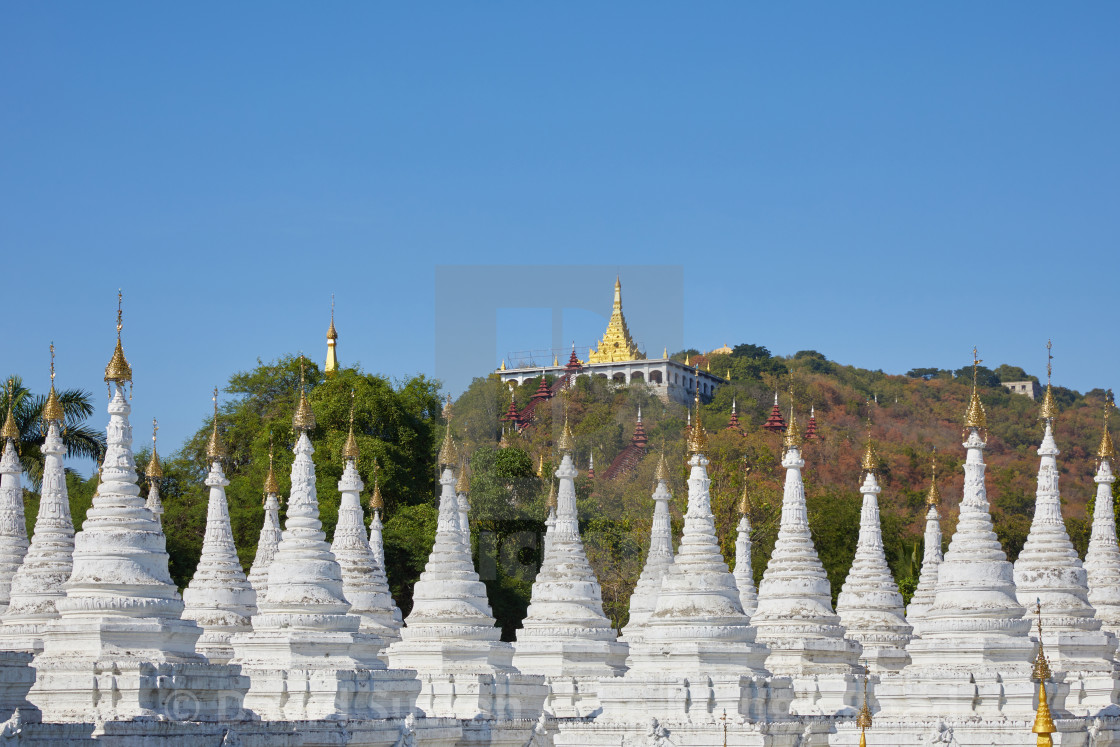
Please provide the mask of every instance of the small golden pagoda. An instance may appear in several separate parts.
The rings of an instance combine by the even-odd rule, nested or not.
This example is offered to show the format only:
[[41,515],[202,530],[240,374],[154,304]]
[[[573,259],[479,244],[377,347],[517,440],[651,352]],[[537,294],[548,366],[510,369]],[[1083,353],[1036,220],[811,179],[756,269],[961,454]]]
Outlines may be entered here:
[[337,359],[336,348],[338,334],[335,327],[334,318],[334,297],[332,293],[331,306],[331,318],[329,327],[327,333],[327,353],[324,368],[324,373],[327,378],[332,378],[339,368]]
[[589,351],[588,363],[602,363],[621,362],[646,359],[645,354],[639,351],[630,334],[622,310],[620,281],[616,276],[612,314],[606,331],[597,348]]

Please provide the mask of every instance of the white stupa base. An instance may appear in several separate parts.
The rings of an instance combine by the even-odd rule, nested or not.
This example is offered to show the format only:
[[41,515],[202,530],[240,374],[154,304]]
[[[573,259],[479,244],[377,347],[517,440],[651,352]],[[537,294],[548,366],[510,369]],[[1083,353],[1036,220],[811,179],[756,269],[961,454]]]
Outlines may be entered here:
[[[531,747],[553,747],[550,737],[539,738],[535,741],[530,741],[533,737],[533,730],[537,725],[537,719],[484,720],[479,719],[462,722],[462,731],[460,739],[454,743],[458,747]],[[428,741],[418,741],[417,744],[427,747]]]
[[53,621],[42,629],[43,645],[42,658],[65,660],[71,658],[106,661],[118,658],[150,662],[205,663],[205,658],[196,652],[196,644],[203,630],[193,621],[170,617],[141,617],[107,616],[103,617],[69,617]]
[[28,708],[27,694],[35,681],[35,671],[30,665],[32,658],[30,653],[19,651],[0,651],[0,720],[9,718],[17,708]]
[[1113,673],[1117,667],[1114,657],[1116,649],[1116,637],[1101,630],[1089,631],[1044,629],[1043,640],[1047,657],[1053,670],[1082,671],[1092,671]]
[[600,680],[598,691],[602,712],[595,722],[648,723],[650,718],[701,721],[717,718],[725,711],[730,715],[760,721],[787,718],[794,695],[789,678],[722,675],[690,677],[630,673],[624,677]]
[[[860,661],[865,664],[869,672],[875,674],[900,671],[912,662],[910,657],[902,647],[894,640],[877,641],[865,636],[858,640],[862,647]],[[905,647],[905,643],[900,644]]]
[[753,672],[762,673],[767,671],[765,665],[769,651],[766,646],[740,640],[725,640],[697,638],[659,639],[654,637],[663,632],[655,629],[650,630],[642,642],[635,644],[630,653],[628,664],[634,674],[652,674],[670,670],[677,673],[692,673],[736,675]]
[[721,720],[722,712],[709,715],[706,711],[687,719],[652,717],[628,722],[578,721],[558,721],[559,732],[553,737],[554,747],[653,747],[661,745],[679,747],[818,747],[825,747],[828,743],[829,723],[801,723],[794,721],[775,723],[756,723],[728,711],[726,723]]
[[245,708],[266,721],[336,719],[343,720],[401,718],[413,711],[421,687],[413,670],[331,669],[328,658],[315,668],[267,668],[246,666],[244,670],[251,680],[251,687],[245,697]]
[[0,651],[20,651],[35,654],[42,652],[44,646],[43,641],[43,631],[50,619],[39,621],[0,625]]
[[458,673],[426,673],[419,675],[420,693],[416,700],[416,708],[426,716],[463,719],[508,720],[530,719],[535,722],[541,713],[548,694],[548,687],[543,676],[501,672],[489,673],[463,671]]
[[884,719],[960,718],[991,719],[1034,719],[1036,685],[1031,679],[1030,666],[1010,663],[998,667],[972,668],[956,666],[945,653],[943,666],[923,667],[909,667],[898,674],[884,674],[873,692]]
[[837,716],[855,716],[862,702],[863,686],[862,676],[851,674],[821,674],[817,675],[796,675],[791,678],[794,696],[789,709],[790,714],[800,716],[826,717]]
[[1048,682],[1047,687],[1052,712],[1055,718],[1113,716],[1120,716],[1120,707],[1117,703],[1120,687],[1116,675],[1110,672],[1084,672],[1054,671],[1052,677]]
[[[61,744],[70,747],[99,747],[103,745],[115,747],[197,747],[201,745],[239,745],[243,747],[302,747],[306,744],[296,726],[289,723],[274,724],[246,721],[227,723],[203,723],[148,719],[144,720],[72,723],[41,723],[25,720],[0,726],[18,732],[18,744],[28,747],[54,747]],[[28,719],[37,719],[38,713],[20,714]]]
[[[876,716],[872,726],[865,734],[868,747],[927,747],[940,745],[966,747],[1021,747],[1035,744],[1035,736],[1031,731],[1034,719],[1025,720],[946,717],[930,717],[925,719],[897,720]],[[1107,747],[1120,744],[1120,718],[1099,719],[1095,726],[1087,719],[1053,719],[1057,730],[1052,736],[1054,744],[1063,747]],[[859,747],[860,731],[852,720],[837,724],[833,733],[829,737],[828,744],[834,747]],[[1090,738],[1089,730],[1095,731],[1095,735]]]
[[516,673],[513,663],[514,648],[510,643],[497,640],[501,633],[497,628],[487,629],[488,638],[484,639],[473,636],[477,629],[467,628],[468,635],[456,636],[456,630],[448,631],[447,636],[438,639],[428,638],[410,638],[410,631],[406,628],[402,631],[403,639],[386,649],[390,667],[398,668],[410,668],[426,674],[454,674],[466,671],[488,673],[493,672]]
[[598,695],[601,677],[559,676],[545,676],[549,692],[544,704],[544,712],[555,718],[593,718],[601,713],[601,706]]
[[[843,675],[858,673],[860,669],[858,662],[862,649],[857,642],[841,637],[822,637],[764,636],[761,629],[756,640],[769,646],[770,653],[766,660],[766,669],[773,673],[790,676]],[[791,629],[796,625],[791,623]]]
[[50,723],[76,723],[140,719],[161,719],[203,721],[221,721],[241,718],[244,695],[249,687],[249,680],[237,666],[200,663],[164,662],[156,663],[119,656],[109,659],[66,658],[41,656],[34,659],[35,683],[28,694],[28,699],[41,714],[41,720]]
[[330,669],[360,668],[365,669],[385,669],[385,664],[378,656],[382,647],[381,638],[358,631],[358,617],[347,615],[276,614],[272,615],[257,615],[252,618],[254,630],[232,636],[230,640],[235,662],[256,668],[271,669],[281,668]]
[[589,677],[594,678],[620,676],[625,672],[627,647],[613,639],[613,631],[611,631],[611,640],[598,640],[542,636],[523,639],[524,628],[519,634],[519,639],[514,645],[513,665],[524,674],[541,674],[551,677]]

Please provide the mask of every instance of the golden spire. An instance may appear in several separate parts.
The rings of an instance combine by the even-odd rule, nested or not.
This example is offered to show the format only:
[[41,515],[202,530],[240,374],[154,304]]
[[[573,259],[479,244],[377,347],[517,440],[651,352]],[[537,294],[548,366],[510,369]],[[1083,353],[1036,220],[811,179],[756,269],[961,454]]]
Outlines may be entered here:
[[264,485],[264,490],[266,495],[271,494],[278,494],[280,490],[279,485],[274,472],[274,453],[271,432],[270,434],[269,466]]
[[507,370],[506,363],[505,359],[503,357],[499,370],[503,371]]
[[1052,371],[1052,363],[1053,357],[1051,352],[1052,346],[1052,341],[1048,339],[1047,346],[1048,353],[1047,374],[1047,384],[1040,409],[1040,419],[1047,421],[1053,420],[1057,414],[1057,407],[1053,397],[1051,381]]
[[707,436],[701,420],[699,383],[697,383],[694,400],[695,412],[695,416],[690,430],[688,436],[688,449],[690,454],[701,454],[707,447]]
[[228,452],[219,435],[218,424],[218,406],[217,402],[218,394],[218,389],[215,385],[213,392],[213,404],[214,412],[212,433],[209,438],[206,451],[206,456],[213,461],[220,461],[228,458]]
[[573,451],[575,446],[574,441],[574,437],[570,428],[566,410],[563,428],[561,436],[557,443],[557,447],[560,452],[569,452]]
[[866,740],[865,733],[866,729],[871,728],[873,723],[872,715],[869,708],[867,690],[867,676],[865,673],[863,681],[863,701],[858,713],[856,722],[856,726],[861,729],[860,742],[861,747],[866,747]]
[[630,334],[622,311],[620,279],[616,277],[616,282],[614,290],[614,298],[611,317],[604,335],[598,344],[598,348],[589,350],[588,363],[615,362],[644,359],[645,355],[639,351]]
[[974,346],[973,381],[970,402],[966,414],[966,419],[965,423],[966,427],[974,429],[987,429],[986,414],[979,397],[977,389],[977,371],[979,363],[984,362],[976,356],[978,356],[978,351]]
[[1109,430],[1109,421],[1112,405],[1111,390],[1106,394],[1105,405],[1105,416],[1102,436],[1097,451],[1096,456],[1101,460],[1112,460],[1114,457],[1114,449]]
[[537,477],[543,479],[545,475],[544,465],[544,461],[543,452],[539,456],[537,472]]
[[548,510],[553,511],[557,510],[558,506],[558,500],[555,480],[550,480],[550,492],[548,497],[546,506]]
[[50,345],[50,377],[51,381],[50,390],[46,401],[42,409],[42,417],[44,421],[48,426],[51,421],[55,421],[60,425],[64,422],[65,414],[57,395],[54,384],[55,376],[55,368],[54,363],[55,351],[53,341]]
[[470,487],[470,483],[465,463],[460,465],[459,473],[455,488],[456,492],[462,494],[469,493]]
[[316,426],[316,420],[308,399],[305,384],[305,362],[302,354],[300,357],[300,393],[296,411],[293,417],[293,428],[297,431],[305,432],[313,430]]
[[665,456],[664,450],[662,450],[655,472],[655,479],[660,482],[667,482],[670,478],[668,465]]
[[338,365],[336,351],[336,345],[338,337],[334,322],[334,294],[331,295],[331,319],[327,334],[327,343],[328,349],[324,369],[325,376],[329,378],[334,376],[338,369]]
[[163,475],[162,466],[158,455],[157,446],[158,422],[156,418],[153,418],[153,428],[152,439],[153,445],[151,457],[146,469],[146,475],[150,482],[155,480],[162,479]]
[[663,351],[663,359],[667,359],[666,360],[669,358],[667,351],[667,347],[665,347]]
[[937,482],[937,474],[936,451],[931,459],[931,484],[926,499],[926,505],[929,507],[935,507],[939,506],[941,497],[939,488]]
[[790,389],[790,415],[784,436],[783,443],[786,449],[800,448],[802,438],[800,429],[796,422],[793,403],[793,388],[791,382]]
[[741,516],[745,516],[749,514],[752,508],[752,503],[749,494],[749,486],[747,480],[750,471],[750,467],[746,467],[744,474],[744,481],[742,494],[739,503],[739,512]]
[[878,467],[878,458],[873,446],[871,434],[871,422],[869,417],[867,423],[867,432],[866,447],[862,458],[861,465],[865,473],[876,474]]
[[14,385],[14,379],[10,377],[7,383],[8,405],[6,418],[0,433],[0,440],[6,441],[10,440],[16,443],[20,442],[20,434],[13,415]]
[[351,399],[349,417],[349,432],[343,447],[341,454],[342,458],[346,460],[352,460],[356,463],[359,457],[359,451],[358,446],[354,432],[354,422],[355,392],[351,388],[350,399]]
[[374,480],[374,485],[372,493],[369,500],[370,509],[374,511],[380,511],[384,509],[384,501],[379,486],[379,480],[375,473]]
[[445,405],[443,409],[443,416],[446,421],[446,432],[445,437],[438,455],[438,465],[445,467],[454,467],[458,465],[459,461],[458,451],[455,445],[451,429],[451,421],[452,407],[450,395],[448,393]]
[[104,377],[105,383],[114,382],[121,386],[125,383],[132,383],[132,370],[124,355],[121,340],[121,331],[123,327],[122,314],[122,307],[123,295],[119,289],[118,294],[117,333],[117,343],[110,361],[106,367]]
[[1041,614],[1041,606],[1040,601],[1036,601],[1036,613],[1038,617],[1038,628],[1039,646],[1032,672],[1032,678],[1039,681],[1038,708],[1031,732],[1037,735],[1037,747],[1051,747],[1053,743],[1051,735],[1057,731],[1050,712],[1046,690],[1045,683],[1051,676],[1051,670],[1043,649]]

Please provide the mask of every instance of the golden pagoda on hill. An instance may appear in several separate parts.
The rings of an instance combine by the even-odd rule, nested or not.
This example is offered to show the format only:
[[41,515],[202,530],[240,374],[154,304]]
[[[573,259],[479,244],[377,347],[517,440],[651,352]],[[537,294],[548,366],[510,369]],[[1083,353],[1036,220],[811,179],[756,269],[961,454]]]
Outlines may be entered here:
[[616,277],[612,314],[606,331],[597,348],[589,349],[588,363],[611,363],[646,359],[645,354],[639,351],[630,334],[622,311],[620,278]]

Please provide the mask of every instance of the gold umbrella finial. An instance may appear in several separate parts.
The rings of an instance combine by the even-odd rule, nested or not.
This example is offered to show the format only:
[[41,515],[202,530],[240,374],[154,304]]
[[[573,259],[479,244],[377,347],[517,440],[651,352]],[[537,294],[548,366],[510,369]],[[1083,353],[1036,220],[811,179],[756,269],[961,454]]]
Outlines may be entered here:
[[207,444],[206,455],[211,461],[222,461],[228,458],[228,452],[219,435],[218,422],[218,388],[216,385],[213,390],[213,428]]
[[1051,380],[1052,376],[1052,341],[1048,340],[1046,347],[1048,352],[1047,375],[1047,384],[1040,408],[1040,419],[1047,421],[1052,421],[1056,416],[1058,412],[1056,404],[1053,395]]
[[151,458],[146,469],[146,475],[150,483],[163,478],[163,472],[157,449],[158,420],[154,417],[152,421],[153,426],[152,439],[153,446]]
[[789,387],[790,403],[790,417],[787,425],[783,442],[786,449],[793,449],[800,448],[802,438],[800,428],[797,423],[794,412],[794,394],[792,380]]
[[1098,447],[1096,455],[1100,461],[1108,460],[1111,461],[1114,457],[1114,449],[1109,430],[1110,413],[1113,406],[1112,397],[1112,392],[1110,389],[1106,394],[1104,420],[1102,436]]
[[706,432],[702,424],[700,407],[701,405],[700,397],[699,376],[697,378],[694,401],[695,415],[688,436],[687,442],[689,453],[693,455],[700,454],[707,449],[707,437]]
[[7,382],[7,411],[6,418],[0,433],[0,439],[18,444],[20,440],[20,433],[13,414],[14,390],[14,378],[9,378]]
[[967,428],[976,429],[987,429],[986,413],[980,400],[978,393],[978,365],[984,361],[978,358],[978,349],[974,346],[973,353],[974,357],[973,366],[973,380],[970,401],[966,414],[966,419],[965,424]]
[[305,358],[301,353],[300,358],[300,392],[299,399],[296,410],[293,416],[293,428],[299,432],[307,432],[316,428],[316,420],[308,399],[305,381]]
[[272,494],[278,495],[280,489],[274,471],[274,450],[272,433],[270,431],[269,456],[269,466],[264,485],[265,496]]
[[878,458],[873,446],[872,437],[872,425],[870,415],[866,420],[866,427],[867,431],[865,452],[862,458],[861,465],[865,473],[872,474],[876,474],[878,467]]
[[1039,642],[1039,647],[1032,671],[1032,678],[1039,681],[1038,708],[1031,732],[1037,735],[1037,747],[1052,747],[1053,743],[1052,734],[1057,731],[1050,712],[1045,683],[1052,675],[1048,661],[1043,652],[1041,605],[1040,600],[1036,600],[1036,608]]
[[55,350],[53,340],[50,345],[50,388],[47,399],[42,410],[42,418],[45,424],[48,428],[51,421],[57,422],[61,426],[65,419],[65,412],[61,404],[56,391],[54,383],[55,379]]
[[132,370],[124,354],[121,339],[121,332],[123,328],[123,294],[119,288],[118,296],[117,325],[116,323],[117,337],[116,345],[110,361],[105,368],[104,379],[106,383],[113,382],[120,386],[132,382]]
[[747,481],[751,469],[748,465],[744,471],[744,480],[742,494],[740,499],[738,508],[741,516],[745,516],[749,515],[752,509],[752,504],[749,493],[749,484]]
[[353,387],[350,392],[349,431],[340,456],[345,460],[353,460],[356,464],[359,457],[359,450],[354,431],[355,392]]
[[926,499],[926,503],[927,507],[938,507],[940,503],[941,497],[939,487],[937,483],[937,473],[936,450],[935,448],[931,460],[931,484]]
[[445,405],[442,412],[443,416],[446,421],[446,431],[444,440],[438,455],[438,462],[441,467],[453,467],[457,466],[460,460],[451,429],[452,403],[450,394],[448,394]]
[[661,452],[660,458],[656,468],[655,479],[660,482],[667,482],[670,478],[668,463],[665,457],[664,447]]

